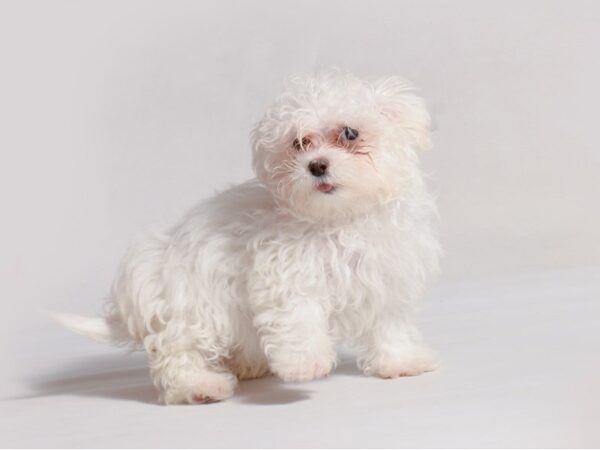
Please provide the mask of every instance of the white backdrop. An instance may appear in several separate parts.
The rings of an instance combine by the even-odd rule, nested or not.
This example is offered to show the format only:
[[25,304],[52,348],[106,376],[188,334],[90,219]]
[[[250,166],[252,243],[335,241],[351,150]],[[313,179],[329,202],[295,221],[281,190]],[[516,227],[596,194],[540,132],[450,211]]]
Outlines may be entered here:
[[[74,357],[61,345],[77,340],[82,354],[96,349],[50,325],[40,311],[46,309],[97,314],[121,254],[134,235],[177,219],[191,205],[218,189],[251,177],[248,133],[288,75],[334,65],[365,76],[405,75],[421,89],[435,119],[434,149],[422,158],[439,200],[442,242],[446,252],[439,287],[543,271],[600,266],[600,150],[598,146],[598,106],[600,102],[600,3],[593,1],[437,1],[193,1],[52,2],[7,1],[0,3],[0,223],[1,323],[3,384],[6,395],[27,391],[26,381],[32,372],[44,371],[53,353]],[[43,343],[60,346],[50,351]]]

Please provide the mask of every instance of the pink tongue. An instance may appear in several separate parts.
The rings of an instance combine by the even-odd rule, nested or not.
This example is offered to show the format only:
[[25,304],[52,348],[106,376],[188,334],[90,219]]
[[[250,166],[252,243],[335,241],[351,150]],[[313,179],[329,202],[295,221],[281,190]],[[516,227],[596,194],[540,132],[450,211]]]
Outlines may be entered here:
[[323,183],[318,185],[317,188],[320,192],[327,193],[332,191],[334,187],[333,185],[327,183]]

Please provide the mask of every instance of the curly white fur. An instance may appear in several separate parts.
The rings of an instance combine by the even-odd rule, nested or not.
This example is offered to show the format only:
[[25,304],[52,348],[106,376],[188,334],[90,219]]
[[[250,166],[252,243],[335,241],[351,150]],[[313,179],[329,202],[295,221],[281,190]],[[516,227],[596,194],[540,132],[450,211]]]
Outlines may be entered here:
[[[423,346],[413,323],[413,305],[421,294],[428,275],[437,270],[439,247],[431,226],[436,208],[424,185],[417,158],[418,151],[429,147],[430,119],[423,102],[401,78],[392,77],[370,83],[334,70],[312,77],[293,77],[252,133],[254,168],[258,179],[231,188],[198,205],[176,225],[162,233],[146,238],[130,248],[123,260],[111,292],[109,314],[103,320],[65,317],[61,321],[73,330],[112,343],[132,342],[143,346],[150,356],[151,372],[162,401],[168,404],[214,401],[232,396],[237,379],[258,377],[272,372],[287,381],[306,381],[328,374],[336,364],[336,344],[343,341],[356,348],[358,365],[366,374],[392,378],[404,375],[416,375],[434,368],[433,354]],[[308,168],[311,162],[325,160],[326,173],[315,177]]]

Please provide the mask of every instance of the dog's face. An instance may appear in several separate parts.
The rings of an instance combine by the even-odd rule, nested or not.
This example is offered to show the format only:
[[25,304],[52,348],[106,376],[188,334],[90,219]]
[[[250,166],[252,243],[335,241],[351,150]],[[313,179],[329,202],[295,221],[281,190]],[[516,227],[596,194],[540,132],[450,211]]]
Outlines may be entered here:
[[393,77],[371,83],[337,72],[330,72],[315,77],[293,78],[286,89],[268,110],[253,132],[253,146],[254,168],[257,176],[273,194],[279,204],[299,216],[316,220],[346,216],[353,216],[402,195],[416,168],[416,151],[429,147],[429,116],[421,99],[414,95],[405,81]]

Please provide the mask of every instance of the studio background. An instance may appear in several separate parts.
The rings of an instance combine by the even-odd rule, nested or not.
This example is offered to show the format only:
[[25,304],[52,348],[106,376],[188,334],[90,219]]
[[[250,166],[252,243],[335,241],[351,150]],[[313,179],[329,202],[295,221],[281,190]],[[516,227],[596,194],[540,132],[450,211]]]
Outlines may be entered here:
[[[0,352],[0,445],[75,446],[513,446],[600,445],[599,412],[600,337],[597,327],[600,310],[600,150],[598,146],[600,3],[592,1],[456,1],[107,1],[4,1],[0,3],[0,274]],[[445,250],[442,271],[424,299],[422,318],[425,335],[445,361],[440,371],[418,378],[385,382],[360,377],[349,362],[325,382],[286,386],[267,379],[242,386],[240,397],[220,405],[166,408],[156,406],[141,354],[132,357],[65,332],[48,319],[46,310],[98,315],[121,256],[133,237],[173,222],[200,199],[251,177],[249,132],[289,75],[334,66],[368,77],[403,75],[419,88],[434,118],[433,150],[421,156],[439,203],[441,240]]]

